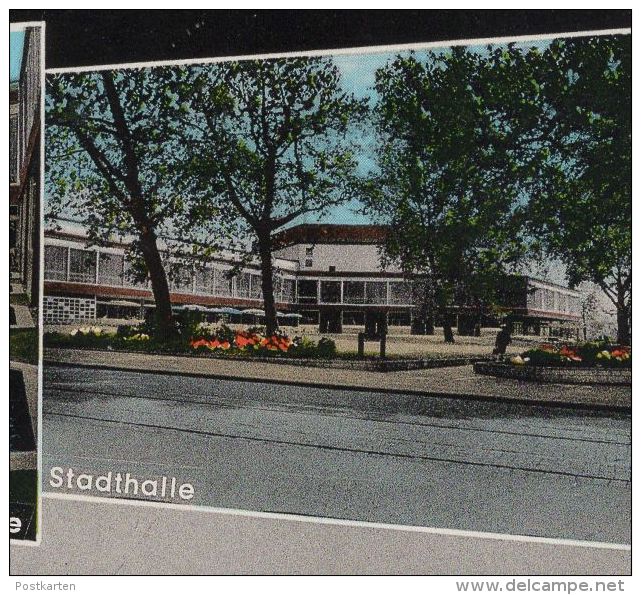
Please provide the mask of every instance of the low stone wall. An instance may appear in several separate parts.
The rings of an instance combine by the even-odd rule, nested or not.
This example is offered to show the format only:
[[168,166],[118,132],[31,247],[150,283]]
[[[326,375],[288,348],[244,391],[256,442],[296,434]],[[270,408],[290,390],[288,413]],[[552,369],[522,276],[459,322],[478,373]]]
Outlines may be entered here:
[[[347,369],[365,371],[388,372],[404,371],[469,365],[484,360],[478,356],[470,357],[396,358],[381,359],[376,357],[355,358],[351,359],[338,357],[330,358],[271,357],[230,355],[189,352],[187,353],[174,353],[172,357],[199,359],[220,359],[228,361],[238,361],[321,368]],[[83,346],[65,346],[49,345],[45,343],[45,348],[50,347],[105,352],[103,348]],[[146,353],[150,355],[169,355],[165,352],[155,351],[143,352],[136,350],[119,349],[118,353]]]
[[480,374],[526,381],[530,381],[550,383],[574,384],[624,385],[629,386],[632,382],[632,372],[631,368],[619,369],[592,367],[588,368],[578,368],[543,366],[516,365],[507,363],[491,362],[475,362],[474,367],[475,373]]

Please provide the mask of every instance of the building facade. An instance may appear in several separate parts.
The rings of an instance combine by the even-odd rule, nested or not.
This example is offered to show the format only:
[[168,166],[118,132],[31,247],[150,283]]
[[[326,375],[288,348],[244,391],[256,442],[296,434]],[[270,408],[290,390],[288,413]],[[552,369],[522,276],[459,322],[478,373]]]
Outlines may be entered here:
[[10,85],[10,168],[10,209],[9,213],[10,239],[10,269],[13,281],[21,283],[33,306],[38,304],[39,272],[41,169],[41,103],[42,69],[41,64],[42,50],[41,29],[37,27],[29,27],[25,31],[22,59],[19,79]]
[[[413,285],[395,265],[382,265],[380,248],[386,231],[379,226],[338,225],[296,225],[275,237],[274,266],[277,310],[285,314],[297,313],[302,324],[316,325],[323,333],[341,333],[345,327],[359,327],[374,335],[389,326],[415,328],[414,322],[420,311],[413,297]],[[44,318],[46,323],[67,323],[105,318],[141,318],[154,306],[150,283],[132,281],[126,241],[112,242],[105,246],[88,246],[86,233],[80,225],[70,222],[60,222],[53,228],[45,231],[45,272]],[[240,310],[256,310],[262,307],[260,263],[254,258],[233,276],[229,273],[239,260],[239,253],[221,253],[205,264],[166,256],[166,268],[169,275],[172,304],[176,306],[230,307]],[[501,308],[515,326],[515,332],[530,334],[563,334],[576,327],[580,318],[579,293],[563,286],[521,276],[510,278]],[[460,334],[471,334],[467,319],[479,320],[474,312],[464,306],[456,306],[451,309],[451,323],[459,328]],[[497,326],[497,318],[484,311],[481,321],[484,326]]]
[[[155,307],[150,281],[138,281],[132,273],[133,264],[128,257],[128,245],[126,241],[114,241],[105,246],[87,246],[87,232],[79,225],[69,222],[58,222],[55,228],[45,230],[44,267],[44,323],[64,323],[95,320],[99,318],[144,318],[148,310]],[[191,263],[168,255],[168,248],[161,241],[160,249],[165,257],[165,268],[168,273],[172,304],[176,306],[197,305],[205,307],[233,307],[239,309],[259,309],[262,305],[261,275],[259,261],[253,260],[231,277],[230,272],[239,260],[239,254],[231,252],[220,253],[206,263]],[[276,304],[279,310],[290,313],[295,302],[296,268],[293,262],[276,258],[274,263],[276,270],[275,282]]]

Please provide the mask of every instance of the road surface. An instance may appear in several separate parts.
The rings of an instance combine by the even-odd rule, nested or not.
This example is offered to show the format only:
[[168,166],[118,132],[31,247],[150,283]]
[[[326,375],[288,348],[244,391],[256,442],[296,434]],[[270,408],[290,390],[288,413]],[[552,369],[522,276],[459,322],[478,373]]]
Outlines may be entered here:
[[53,465],[93,474],[128,472],[143,479],[169,475],[195,486],[192,504],[388,523],[616,543],[630,543],[631,416],[555,408],[351,391],[341,391],[237,381],[47,365],[44,373],[43,490],[61,492],[48,485],[49,471]]

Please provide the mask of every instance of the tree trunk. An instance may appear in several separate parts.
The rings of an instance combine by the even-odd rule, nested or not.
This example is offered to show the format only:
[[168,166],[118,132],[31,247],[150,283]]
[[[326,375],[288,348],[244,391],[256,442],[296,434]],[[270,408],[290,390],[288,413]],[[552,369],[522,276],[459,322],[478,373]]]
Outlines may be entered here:
[[150,278],[156,308],[155,313],[156,321],[155,338],[162,342],[170,340],[177,336],[177,330],[171,307],[169,287],[164,267],[158,250],[156,234],[152,229],[146,228],[141,231],[140,240],[141,249]]
[[434,292],[428,280],[417,281],[413,286],[412,301],[419,306],[417,314],[411,321],[411,333],[419,335],[434,335]]
[[269,336],[273,335],[278,329],[278,325],[274,295],[272,253],[271,236],[269,232],[258,234],[259,251],[261,262],[262,287],[266,326],[266,334]]
[[631,341],[630,316],[630,305],[626,303],[625,296],[625,292],[621,291],[617,296],[617,342],[622,345],[630,345]]
[[434,326],[435,328],[433,310],[431,310],[427,315],[425,321],[425,334],[428,335],[434,335]]
[[455,343],[453,332],[449,319],[446,314],[443,319],[443,327],[444,341],[447,343]]
[[442,321],[443,329],[444,343],[453,343],[455,342],[452,328],[448,311],[446,307],[442,306],[439,309],[439,313]]

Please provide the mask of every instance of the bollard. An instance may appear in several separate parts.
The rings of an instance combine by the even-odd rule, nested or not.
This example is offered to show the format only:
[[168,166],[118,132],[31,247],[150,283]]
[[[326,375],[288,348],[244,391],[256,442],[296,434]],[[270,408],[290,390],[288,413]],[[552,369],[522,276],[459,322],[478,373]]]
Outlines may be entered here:
[[380,337],[380,358],[385,360],[386,356],[386,334],[387,333],[383,332]]
[[365,336],[363,332],[359,332],[358,335],[358,357],[364,357]]

